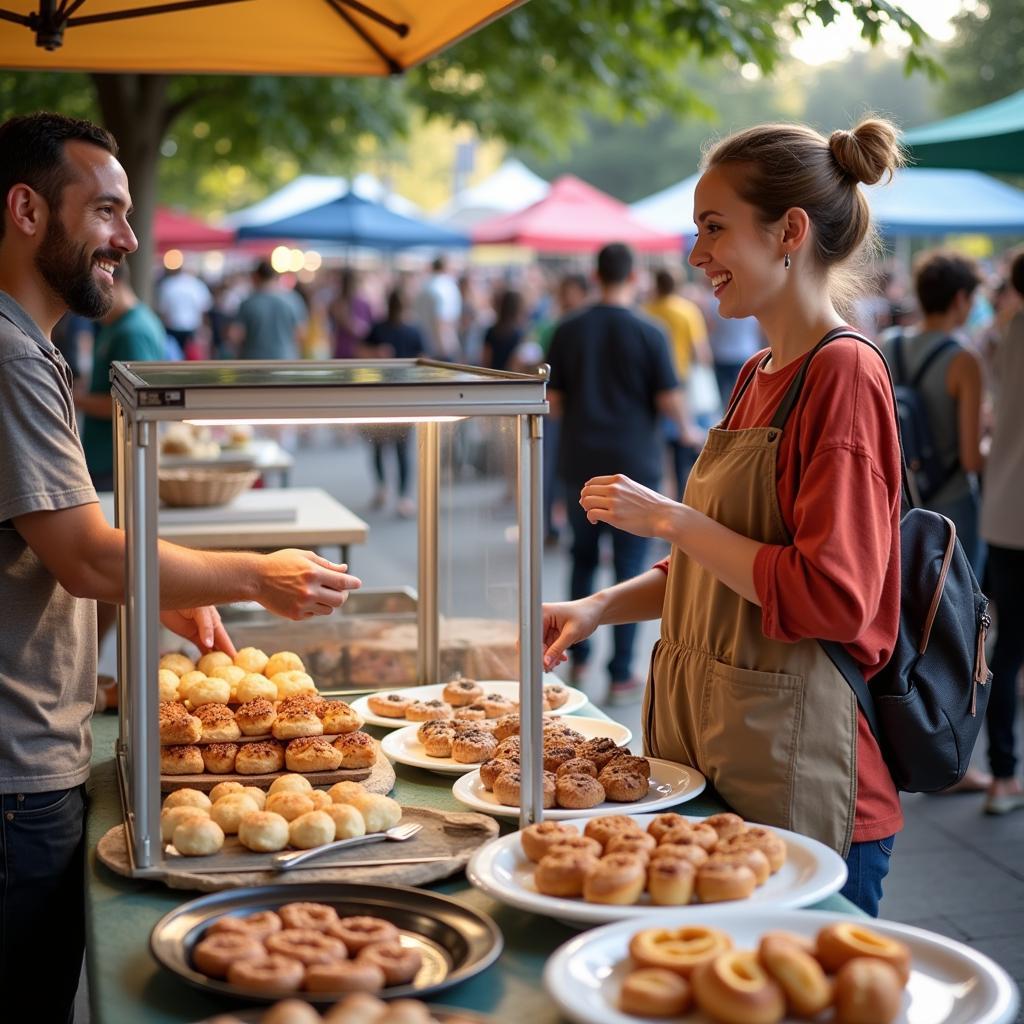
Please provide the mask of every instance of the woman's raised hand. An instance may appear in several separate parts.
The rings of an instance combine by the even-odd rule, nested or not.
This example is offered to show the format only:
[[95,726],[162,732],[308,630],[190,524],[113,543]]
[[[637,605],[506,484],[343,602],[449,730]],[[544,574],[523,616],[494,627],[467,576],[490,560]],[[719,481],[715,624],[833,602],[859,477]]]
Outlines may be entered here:
[[580,505],[586,511],[588,520],[593,524],[602,522],[640,537],[666,537],[673,514],[683,506],[663,495],[621,474],[609,476],[594,477],[585,484],[581,492]]
[[545,604],[542,607],[543,666],[547,672],[568,659],[567,648],[590,636],[601,623],[601,605],[591,597],[575,601]]

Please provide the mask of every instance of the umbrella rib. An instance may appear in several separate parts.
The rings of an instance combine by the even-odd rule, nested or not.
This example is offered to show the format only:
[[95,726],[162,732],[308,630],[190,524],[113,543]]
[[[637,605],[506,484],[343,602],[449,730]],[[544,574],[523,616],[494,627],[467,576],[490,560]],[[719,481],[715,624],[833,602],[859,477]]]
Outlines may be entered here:
[[403,66],[380,46],[352,16],[341,4],[346,3],[351,3],[351,0],[325,0],[328,4],[352,29],[386,64],[391,74],[399,74],[405,71]]
[[358,0],[337,0],[343,5],[357,12],[389,29],[403,39],[408,34],[410,29],[408,24],[404,22],[396,22]]
[[21,25],[25,27],[30,27],[30,21],[29,16],[5,9],[0,9],[0,21],[6,21]]
[[179,2],[168,3],[141,8],[135,8],[101,14],[91,15],[69,18],[67,22],[68,27],[78,26],[124,20],[168,13],[172,13],[201,8],[237,3],[251,2],[251,0],[179,0]]

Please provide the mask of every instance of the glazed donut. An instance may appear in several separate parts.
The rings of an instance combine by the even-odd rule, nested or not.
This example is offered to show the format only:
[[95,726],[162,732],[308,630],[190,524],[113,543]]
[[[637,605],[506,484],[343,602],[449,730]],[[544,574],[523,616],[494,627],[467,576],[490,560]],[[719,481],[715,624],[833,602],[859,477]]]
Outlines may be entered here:
[[709,854],[702,847],[692,844],[662,844],[656,847],[651,856],[652,863],[657,860],[685,860],[697,867],[701,866],[709,860]]
[[327,813],[333,820],[335,828],[335,839],[339,840],[351,838],[357,838],[366,834],[366,826],[363,816],[357,808],[351,805],[332,802],[328,807],[323,808],[323,813]]
[[578,775],[566,774],[556,778],[555,787],[556,801],[559,806],[569,809],[587,809],[595,807],[604,802],[606,795],[603,785],[596,779],[588,775],[582,774]]
[[235,698],[240,704],[244,704],[261,699],[269,701],[277,701],[277,686],[263,674],[250,672],[244,675],[237,685],[235,691]]
[[216,703],[225,704],[229,702],[231,689],[230,685],[226,680],[215,677],[204,676],[203,678],[186,684],[186,676],[179,685],[179,692],[183,694],[193,708],[209,703]]
[[490,693],[478,698],[474,702],[480,704],[484,709],[488,719],[495,719],[516,712],[518,708],[518,704],[500,694]]
[[543,766],[545,770],[557,773],[559,768],[568,761],[575,760],[575,749],[572,745],[554,742],[545,744],[543,750]]
[[781,988],[792,1011],[802,1017],[814,1017],[832,1002],[832,986],[818,961],[805,950],[779,934],[762,936],[758,951],[759,962]]
[[757,886],[763,885],[767,881],[771,874],[769,862],[761,850],[754,848],[744,850],[722,853],[716,852],[712,854],[709,859],[711,863],[743,864],[751,869],[755,876]]
[[339,737],[333,741],[333,746],[342,756],[342,767],[348,769],[365,768],[372,767],[377,758],[377,742],[367,733],[359,731],[346,734]]
[[889,1024],[898,1016],[901,1004],[903,984],[896,969],[886,962],[875,958],[855,958],[846,962],[839,970],[834,981],[833,996],[836,1024]]
[[252,813],[259,813],[258,805],[252,798],[243,793],[231,793],[219,799],[213,806],[210,813],[212,820],[217,823],[226,835],[237,834],[240,821],[243,816]]
[[730,812],[723,812],[704,818],[703,823],[713,828],[716,832],[720,839],[726,839],[733,835],[744,833],[747,829],[747,825],[740,816]]
[[259,811],[242,816],[238,824],[238,839],[244,847],[254,852],[268,853],[281,851],[287,847],[289,840],[289,821],[280,815],[269,811]]
[[249,775],[269,774],[280,771],[284,766],[284,750],[281,744],[275,741],[270,740],[243,744],[239,748],[235,763],[235,771],[240,774]]
[[172,700],[165,700],[160,703],[158,711],[158,730],[160,742],[164,744],[193,744],[201,738],[203,730],[202,720],[189,713],[183,705]]
[[598,782],[603,786],[607,799],[617,802],[634,802],[643,798],[648,794],[650,785],[648,776],[625,766],[619,767],[609,764],[598,774]]
[[548,684],[543,687],[543,694],[552,709],[558,709],[568,702],[569,696],[569,692],[567,688],[559,684]]
[[349,953],[342,940],[313,929],[286,928],[267,937],[265,944],[268,951],[297,960],[306,966],[345,959]]
[[293,791],[282,791],[269,794],[266,805],[266,811],[281,816],[289,823],[302,815],[313,812],[316,808],[310,793]]
[[288,698],[304,694],[316,695],[316,687],[312,678],[302,670],[288,670],[269,675],[271,682],[276,686],[278,699],[283,701]]
[[686,979],[668,970],[657,968],[642,968],[629,973],[623,981],[619,998],[619,1009],[626,1014],[644,1017],[674,1017],[683,1015],[690,1005],[690,986]]
[[580,835],[577,829],[565,822],[548,820],[532,824],[521,831],[520,840],[524,854],[531,861],[536,863],[557,843]]
[[518,735],[520,731],[520,716],[516,713],[510,713],[491,720],[494,736],[500,742],[509,737]]
[[280,672],[289,671],[305,671],[305,666],[300,657],[292,651],[282,651],[271,655],[262,671],[269,679]]
[[689,825],[689,821],[683,816],[674,812],[667,812],[656,815],[649,824],[647,830],[656,840],[660,844],[665,833],[671,829],[680,826]]
[[622,753],[613,741],[607,737],[595,737],[576,744],[575,751],[577,756],[592,761],[600,772],[614,757]]
[[842,921],[821,929],[817,935],[816,956],[826,971],[834,974],[849,960],[858,957],[869,957],[887,962],[896,970],[902,985],[907,983],[910,972],[911,956],[909,948],[903,943],[885,936],[855,921]]
[[174,745],[160,747],[160,773],[166,775],[181,775],[202,774],[204,770],[204,764],[201,752],[198,746],[190,745]]
[[657,847],[657,843],[649,833],[637,832],[623,832],[610,837],[603,852],[610,853],[624,852],[642,856],[645,861],[649,861],[654,851]]
[[162,656],[159,661],[158,666],[160,670],[168,670],[174,673],[179,678],[189,672],[195,671],[195,666],[192,660],[180,653],[169,653]]
[[271,730],[273,737],[279,740],[288,740],[303,737],[317,737],[323,735],[324,729],[322,721],[312,710],[284,712],[279,709]]
[[497,743],[492,735],[481,730],[475,730],[456,737],[452,743],[452,759],[458,763],[477,764],[486,761],[493,757],[497,747]]
[[387,987],[402,985],[411,983],[422,966],[422,954],[417,947],[403,946],[399,938],[391,941],[368,944],[358,953],[357,960],[361,963],[369,963],[380,968],[384,973]]
[[696,890],[698,897],[702,903],[721,902],[748,898],[757,887],[756,877],[752,869],[744,864],[710,860],[697,869]]
[[556,777],[560,777],[563,775],[588,775],[595,779],[599,776],[596,766],[592,761],[574,756],[573,758],[560,764],[556,770]]
[[212,806],[212,800],[208,795],[198,790],[186,787],[171,792],[165,799],[162,806],[165,810],[180,806],[187,806],[194,807],[209,811]]
[[785,862],[787,854],[785,842],[774,831],[760,826],[753,826],[742,832],[722,840],[716,852],[733,852],[737,850],[753,847],[760,849],[768,859],[771,870],[773,874],[779,870]]
[[225,837],[222,828],[209,818],[188,817],[176,826],[172,834],[172,842],[176,850],[183,856],[208,856],[218,852],[223,846]]
[[473,679],[459,678],[453,680],[446,684],[442,692],[443,700],[455,707],[460,707],[473,704],[484,695],[483,689]]
[[[600,859],[603,853],[599,843],[595,840],[574,832],[573,835],[557,838],[547,850],[547,854],[569,852],[586,853]],[[631,852],[629,851],[617,851],[621,852]]]
[[610,838],[614,835],[623,832],[641,832],[640,826],[631,818],[626,815],[607,815],[589,820],[584,829],[584,835],[596,839],[605,848]]
[[323,810],[315,810],[299,816],[291,821],[289,825],[289,845],[298,849],[310,849],[333,842],[336,837],[334,820],[332,815]]
[[196,666],[197,670],[209,676],[212,670],[224,666],[229,666],[233,665],[232,657],[223,651],[212,651],[201,656]]
[[221,742],[204,745],[200,749],[205,770],[212,774],[228,774],[234,771],[239,745],[235,743]]
[[196,969],[206,976],[217,978],[223,978],[227,975],[229,967],[234,962],[261,958],[266,954],[262,944],[254,935],[242,932],[220,932],[206,935],[192,950],[192,958]]
[[[269,1008],[260,1018],[260,1024],[321,1024],[322,1019],[317,1011],[307,1003],[297,999],[287,999]],[[211,1024],[217,1024],[215,1019]]]
[[702,925],[689,925],[676,928],[655,928],[642,930],[633,936],[629,944],[629,954],[638,967],[661,967],[688,978],[695,969],[710,962],[718,956],[732,949],[732,940],[728,934],[718,929]]
[[422,722],[436,720],[449,719],[453,717],[453,711],[450,705],[439,699],[434,699],[427,701],[416,701],[409,705],[405,713],[406,719],[411,722]]
[[209,811],[199,807],[184,805],[180,805],[175,807],[165,808],[161,811],[160,819],[161,837],[162,842],[171,842],[174,831],[178,825],[188,820],[210,818]]
[[268,954],[263,957],[234,962],[228,968],[227,978],[230,983],[262,993],[287,994],[296,991],[302,984],[305,971],[302,962],[276,954]]
[[[327,933],[345,941],[343,937],[330,930],[340,920],[336,911],[331,905],[309,902],[292,902],[279,907],[277,912],[285,929],[313,930]],[[346,947],[350,948],[346,942]]]
[[494,782],[498,775],[505,771],[516,770],[520,767],[518,760],[496,757],[484,762],[479,769],[481,783],[486,791],[492,791]]
[[263,697],[256,697],[240,705],[235,712],[235,719],[242,734],[246,736],[260,736],[269,734],[276,718],[276,712],[271,701]]
[[539,893],[557,897],[578,897],[583,894],[585,880],[599,865],[598,857],[593,854],[561,847],[554,849],[540,859],[534,872],[534,883]]
[[368,697],[367,704],[373,713],[382,717],[399,719],[405,718],[407,709],[412,705],[412,700],[398,692],[383,694],[375,694]]
[[647,888],[652,903],[661,906],[676,906],[690,903],[693,895],[696,868],[689,860],[662,858],[649,864],[647,870]]
[[400,933],[397,927],[389,921],[376,917],[363,915],[339,918],[326,929],[327,933],[341,939],[352,956],[357,955],[362,949],[373,944],[389,943],[399,941]]
[[286,767],[293,772],[333,771],[341,767],[344,755],[326,739],[311,736],[292,740],[287,745],[285,755]]
[[179,676],[171,670],[162,668],[158,670],[158,698],[161,703],[166,702],[177,702],[178,696]]
[[270,935],[282,930],[283,926],[281,920],[274,911],[262,911],[242,917],[228,915],[214,921],[207,930],[206,934],[235,933],[245,934],[262,942]]
[[327,701],[322,718],[325,733],[332,734],[345,734],[359,730],[364,723],[362,719],[358,714],[348,703],[338,700]]
[[786,1007],[785,998],[781,989],[760,964],[755,953],[744,951],[728,951],[693,972],[691,979],[694,996],[698,1006],[713,1019],[728,1024],[777,1024],[784,1016]]
[[273,795],[282,792],[297,792],[310,794],[313,789],[311,782],[303,775],[295,773],[280,776],[271,783],[268,790],[268,795]]
[[613,905],[629,905],[637,902],[646,885],[646,864],[642,858],[627,854],[606,854],[598,863],[595,869],[585,876],[583,892],[584,899],[589,902]]
[[717,833],[709,826],[699,822],[675,826],[662,834],[659,843],[674,843],[682,845],[692,844],[699,845],[709,853],[717,848],[719,842]]
[[[386,980],[383,970],[375,964],[349,960],[313,965],[306,969],[304,987],[309,992],[378,992],[385,987]],[[333,1011],[325,1020],[334,1019]],[[351,1018],[354,1024],[357,1019]],[[368,1021],[374,1018],[363,1018]]]

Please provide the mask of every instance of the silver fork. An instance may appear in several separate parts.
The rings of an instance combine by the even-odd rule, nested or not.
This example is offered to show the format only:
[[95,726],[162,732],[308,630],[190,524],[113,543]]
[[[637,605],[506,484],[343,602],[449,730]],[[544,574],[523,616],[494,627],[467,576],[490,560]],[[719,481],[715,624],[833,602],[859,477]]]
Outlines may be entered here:
[[383,832],[335,841],[307,850],[279,854],[272,859],[271,866],[275,871],[284,871],[293,868],[299,864],[328,852],[350,847],[387,840],[403,842],[409,840],[424,827],[416,822],[396,826]]

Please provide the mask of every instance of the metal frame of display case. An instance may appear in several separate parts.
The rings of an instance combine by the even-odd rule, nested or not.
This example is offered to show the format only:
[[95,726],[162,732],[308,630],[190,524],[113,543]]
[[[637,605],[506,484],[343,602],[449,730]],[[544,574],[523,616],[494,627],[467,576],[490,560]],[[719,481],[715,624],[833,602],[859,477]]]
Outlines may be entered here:
[[160,422],[283,423],[407,422],[416,426],[419,452],[418,569],[419,683],[439,681],[440,668],[438,581],[438,540],[441,423],[469,417],[513,417],[517,418],[519,646],[521,738],[523,773],[522,826],[541,820],[543,813],[541,750],[542,720],[542,677],[541,660],[542,418],[547,412],[547,366],[534,374],[513,373],[420,359],[320,361],[231,361],[176,363],[114,363],[110,374],[114,407],[115,477],[115,526],[124,529],[126,542],[125,601],[118,614],[118,653],[120,717],[116,757],[129,860],[135,877],[161,877],[165,872],[160,830],[160,794],[157,677],[159,654],[157,427]]

